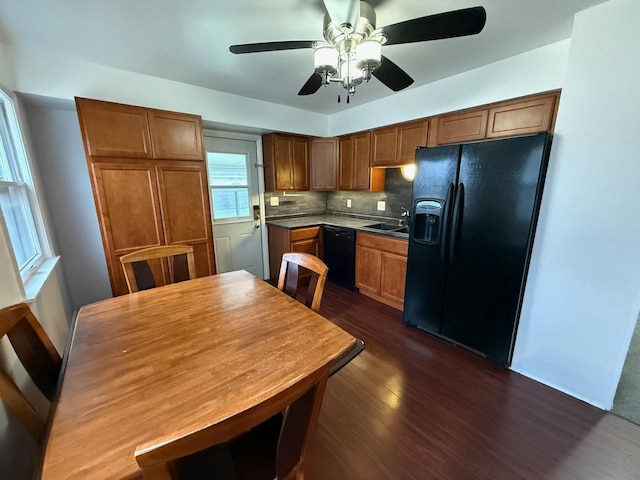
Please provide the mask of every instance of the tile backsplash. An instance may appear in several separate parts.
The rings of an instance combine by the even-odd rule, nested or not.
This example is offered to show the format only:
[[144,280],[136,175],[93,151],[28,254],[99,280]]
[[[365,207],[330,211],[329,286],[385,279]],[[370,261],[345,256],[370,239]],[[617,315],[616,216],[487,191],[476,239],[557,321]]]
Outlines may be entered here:
[[[327,192],[327,210],[336,212],[393,218],[401,218],[401,206],[411,210],[412,196],[412,182],[405,180],[402,176],[399,168],[390,168],[386,170],[385,183],[385,190],[382,192],[361,192],[345,191]],[[377,202],[380,200],[385,201],[385,211],[377,210]],[[351,198],[351,208],[347,208],[347,200]]]
[[[399,168],[390,168],[386,170],[385,183],[385,191],[378,192],[349,191],[274,193],[264,193],[265,199],[266,216],[271,217],[287,215],[313,214],[322,213],[327,211],[351,214],[391,218],[398,219],[401,215],[401,206],[410,209],[412,200],[412,183],[403,178]],[[385,211],[377,210],[377,201],[385,201]],[[271,206],[271,197],[278,197],[279,206]],[[351,207],[347,208],[347,199],[351,199]]]
[[[309,192],[268,192],[264,194],[265,200],[265,209],[266,217],[307,214],[322,213],[326,212],[326,200],[327,192],[307,191]],[[271,206],[271,197],[277,197],[279,206]]]

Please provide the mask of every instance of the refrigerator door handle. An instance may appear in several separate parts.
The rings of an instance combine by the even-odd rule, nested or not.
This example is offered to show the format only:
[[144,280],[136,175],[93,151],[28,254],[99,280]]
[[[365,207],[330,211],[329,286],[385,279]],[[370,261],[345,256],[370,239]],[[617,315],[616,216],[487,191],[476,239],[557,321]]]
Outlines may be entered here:
[[442,218],[442,222],[441,226],[442,230],[441,249],[441,261],[444,263],[446,260],[447,246],[448,242],[448,238],[450,227],[450,217],[451,213],[455,187],[453,183],[450,183],[448,189],[445,203],[445,207]]
[[464,183],[459,183],[457,191],[453,211],[451,230],[451,234],[449,242],[449,264],[453,264],[455,260],[458,240],[460,233],[460,226],[464,202]]

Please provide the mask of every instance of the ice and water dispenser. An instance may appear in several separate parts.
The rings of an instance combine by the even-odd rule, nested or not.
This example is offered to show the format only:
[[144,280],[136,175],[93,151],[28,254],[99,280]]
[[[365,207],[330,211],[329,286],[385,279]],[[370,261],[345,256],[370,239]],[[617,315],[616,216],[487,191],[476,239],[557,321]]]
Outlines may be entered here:
[[415,211],[413,235],[413,239],[419,242],[427,244],[437,244],[440,240],[440,232],[442,223],[441,219],[444,202],[439,200],[426,199],[417,201],[415,205]]

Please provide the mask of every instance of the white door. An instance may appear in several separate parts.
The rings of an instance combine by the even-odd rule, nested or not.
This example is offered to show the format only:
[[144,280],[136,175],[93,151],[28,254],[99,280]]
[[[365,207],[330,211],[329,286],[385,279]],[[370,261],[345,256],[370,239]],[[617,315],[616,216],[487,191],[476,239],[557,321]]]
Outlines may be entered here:
[[205,145],[207,153],[207,165],[212,207],[213,233],[217,273],[240,270],[246,270],[259,278],[264,278],[262,231],[264,225],[261,219],[261,211],[257,159],[257,145],[256,141],[234,139],[209,136],[205,136]]

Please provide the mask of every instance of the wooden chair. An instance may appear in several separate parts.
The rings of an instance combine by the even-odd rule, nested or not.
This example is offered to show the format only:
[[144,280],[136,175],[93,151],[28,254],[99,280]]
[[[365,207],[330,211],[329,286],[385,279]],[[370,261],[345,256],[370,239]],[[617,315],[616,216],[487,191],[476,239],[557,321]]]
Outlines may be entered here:
[[[53,401],[62,364],[62,360],[51,341],[26,304],[19,304],[0,309],[0,339],[6,335],[14,349],[18,358],[35,384],[49,401]],[[38,444],[43,444],[46,426],[46,420],[42,419],[0,363],[0,397],[11,411],[19,418]]]
[[[219,480],[303,480],[307,451],[316,428],[329,371],[329,367],[323,367],[285,390],[278,396],[291,403],[284,409],[284,414],[278,413],[284,406],[274,403],[261,405],[243,419],[229,419],[217,425],[167,443],[163,443],[156,446],[139,448],[135,452],[136,461],[141,468],[145,480],[194,480],[215,478]],[[234,421],[244,425],[248,420],[259,425],[239,435],[229,433],[239,428],[230,426]]]
[[176,283],[187,280],[196,278],[194,255],[192,246],[184,245],[170,245],[168,246],[162,246],[146,248],[121,256],[120,261],[124,270],[126,280],[130,293],[153,288],[157,286],[150,267],[147,261],[161,258],[172,259],[169,263],[170,279],[170,283]]
[[311,278],[306,294],[305,305],[318,313],[327,276],[328,268],[324,262],[318,258],[308,253],[284,253],[282,259],[277,288],[292,297],[296,298],[298,286],[299,272],[299,267],[306,268],[312,272]]

